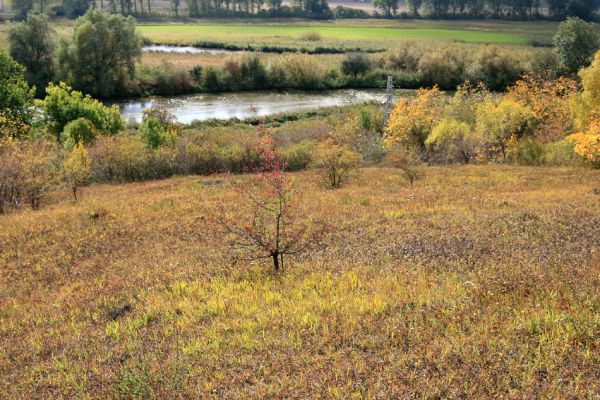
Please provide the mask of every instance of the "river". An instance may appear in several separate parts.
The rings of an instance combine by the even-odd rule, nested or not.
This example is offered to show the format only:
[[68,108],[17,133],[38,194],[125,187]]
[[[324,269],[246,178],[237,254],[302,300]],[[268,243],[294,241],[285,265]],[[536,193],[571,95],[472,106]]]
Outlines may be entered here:
[[324,107],[340,106],[363,103],[371,101],[382,102],[384,97],[384,90],[360,90],[347,89],[342,90],[315,92],[247,92],[208,94],[209,93],[168,97],[151,97],[113,102],[119,106],[121,113],[126,120],[141,122],[144,110],[155,107],[165,109],[175,116],[179,122],[186,124],[196,120],[243,118],[258,116],[264,116],[287,112],[298,112],[310,110],[317,110]]

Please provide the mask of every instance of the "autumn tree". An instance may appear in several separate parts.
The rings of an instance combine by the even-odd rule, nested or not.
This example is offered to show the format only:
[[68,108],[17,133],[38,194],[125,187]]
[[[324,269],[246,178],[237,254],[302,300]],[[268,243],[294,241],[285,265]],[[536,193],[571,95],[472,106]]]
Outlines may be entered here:
[[407,149],[402,144],[396,143],[392,143],[386,156],[387,163],[393,167],[398,168],[403,174],[405,178],[409,183],[412,188],[415,182],[424,177],[423,164],[419,157],[414,152]]
[[251,174],[242,179],[230,177],[229,181],[239,197],[244,200],[241,213],[228,209],[222,209],[217,221],[224,231],[226,241],[235,254],[236,258],[251,261],[263,259],[271,259],[275,271],[283,270],[285,257],[298,255],[322,243],[325,227],[309,217],[300,204],[296,187],[288,174],[284,171],[285,165],[277,158],[274,144],[270,136],[266,135],[258,146],[259,157],[256,167],[252,169]]
[[63,163],[63,178],[66,184],[71,191],[75,200],[78,200],[78,189],[82,186],[88,183],[91,175],[91,161],[87,151],[81,141],[76,145],[75,145]]
[[482,139],[487,145],[488,150],[491,155],[498,153],[502,156],[502,160],[506,160],[507,152],[510,142],[532,133],[535,119],[535,115],[531,108],[509,98],[504,98],[497,104],[491,101],[486,102],[480,105],[477,110],[477,117],[476,128],[478,133],[482,135]]
[[313,166],[327,181],[332,188],[339,188],[359,167],[362,161],[362,157],[357,152],[353,150],[346,144],[340,143],[332,137],[325,138],[325,140],[318,144],[313,154]]
[[574,130],[574,117],[571,105],[572,99],[578,92],[578,84],[574,79],[563,77],[551,80],[537,78],[527,75],[509,88],[506,97],[518,102],[530,108],[535,113],[535,137],[543,143],[549,143],[559,140]]
[[432,132],[427,138],[425,143],[428,149],[438,156],[439,161],[448,162],[457,162],[467,164],[476,157],[478,147],[481,141],[478,135],[468,123],[449,118],[444,118],[433,128]]
[[425,150],[425,142],[431,131],[441,117],[445,96],[437,87],[430,89],[418,89],[415,99],[404,98],[400,99],[395,106],[390,116],[385,134],[385,140],[387,144],[398,143],[402,144],[408,148],[419,152]]

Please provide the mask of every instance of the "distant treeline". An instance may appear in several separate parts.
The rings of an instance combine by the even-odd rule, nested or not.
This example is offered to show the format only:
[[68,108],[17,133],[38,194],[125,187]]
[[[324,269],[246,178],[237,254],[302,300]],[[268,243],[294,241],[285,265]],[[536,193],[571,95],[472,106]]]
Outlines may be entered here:
[[476,19],[491,18],[511,20],[549,19],[562,20],[569,16],[576,16],[586,20],[594,20],[597,16],[598,0],[512,0],[406,0],[408,11],[400,11],[401,0],[373,0],[373,4],[378,10],[370,14],[364,10],[341,6],[330,9],[327,0],[292,0],[290,5],[283,5],[283,0],[184,0],[169,0],[170,9],[156,8],[152,0],[60,0],[56,3],[46,0],[13,0],[12,10],[17,19],[24,19],[29,11],[39,11],[54,16],[63,16],[74,18],[82,15],[90,8],[100,8],[111,13],[136,16],[140,18],[172,16],[176,17],[207,18],[246,17],[279,18],[343,19],[348,18],[421,18],[444,19],[471,18]]

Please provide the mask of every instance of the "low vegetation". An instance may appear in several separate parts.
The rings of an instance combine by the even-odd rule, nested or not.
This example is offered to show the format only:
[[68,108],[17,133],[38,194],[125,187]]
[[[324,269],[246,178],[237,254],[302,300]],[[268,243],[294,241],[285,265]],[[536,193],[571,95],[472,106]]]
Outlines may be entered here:
[[274,397],[490,397],[594,397],[599,393],[598,356],[598,247],[598,171],[579,168],[484,166],[427,167],[426,176],[411,188],[397,169],[366,169],[339,190],[327,189],[309,173],[293,174],[313,218],[331,226],[320,249],[287,260],[285,274],[271,274],[272,262],[231,265],[230,248],[211,219],[226,209],[230,218],[246,218],[238,193],[221,177],[191,177],[125,185],[98,185],[87,188],[78,202],[72,204],[69,193],[57,194],[41,212],[26,211],[0,217],[0,262],[4,278],[0,284],[1,319],[0,394],[12,398],[71,396],[138,398],[191,397],[223,398]]

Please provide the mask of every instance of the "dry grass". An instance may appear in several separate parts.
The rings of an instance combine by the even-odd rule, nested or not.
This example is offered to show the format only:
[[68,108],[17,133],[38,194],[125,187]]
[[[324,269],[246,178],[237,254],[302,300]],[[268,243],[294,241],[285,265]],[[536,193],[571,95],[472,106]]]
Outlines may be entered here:
[[73,204],[61,193],[39,212],[24,211],[0,217],[0,398],[321,398],[595,398],[600,396],[600,197],[592,189],[600,187],[599,172],[581,169],[476,166],[428,168],[426,177],[411,190],[396,170],[369,169],[341,190],[328,190],[315,183],[312,173],[296,174],[312,213],[333,226],[325,250],[296,259],[284,275],[274,276],[265,265],[231,267],[219,234],[208,221],[222,203],[236,211],[237,199],[227,185],[202,185],[208,178],[188,177],[138,184],[93,186],[84,190],[84,199]]
[[[272,60],[282,57],[282,55],[271,53],[250,53],[244,52],[233,54],[213,54],[207,53],[185,54],[172,53],[150,52],[144,52],[141,59],[142,64],[157,66],[164,62],[172,63],[175,68],[183,70],[189,70],[198,64],[204,67],[223,67],[227,60],[235,60],[239,62],[242,58],[250,54],[258,54],[262,62],[266,65]],[[341,53],[333,55],[311,55],[319,64],[334,68],[339,67],[344,57]]]

